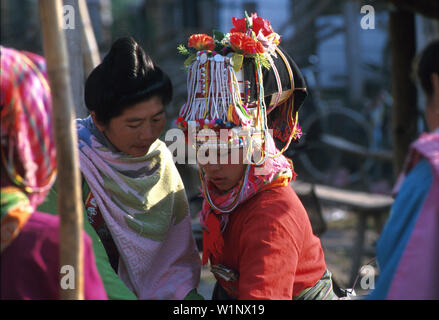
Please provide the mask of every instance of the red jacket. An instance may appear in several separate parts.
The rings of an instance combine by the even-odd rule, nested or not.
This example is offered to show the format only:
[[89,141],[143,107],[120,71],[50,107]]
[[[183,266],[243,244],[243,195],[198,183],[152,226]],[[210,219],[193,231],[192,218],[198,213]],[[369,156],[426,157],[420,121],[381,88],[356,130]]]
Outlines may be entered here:
[[300,200],[289,184],[285,187],[278,187],[262,191],[241,205],[230,215],[228,224],[223,234],[224,242],[224,247],[222,256],[214,258],[211,264],[222,264],[239,273],[239,279],[234,282],[227,282],[217,276],[217,280],[230,296],[243,300],[248,299],[287,299],[291,299],[299,294],[302,290],[313,286],[323,275],[326,269],[323,250],[319,239],[313,234],[308,216]]

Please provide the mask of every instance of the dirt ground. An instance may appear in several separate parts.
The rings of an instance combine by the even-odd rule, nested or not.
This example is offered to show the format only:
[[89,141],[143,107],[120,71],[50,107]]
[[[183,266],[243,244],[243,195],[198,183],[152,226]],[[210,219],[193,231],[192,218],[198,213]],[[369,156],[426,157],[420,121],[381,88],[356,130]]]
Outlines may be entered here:
[[[368,291],[362,289],[360,285],[361,274],[359,269],[355,271],[358,277],[355,283],[351,280],[353,271],[352,268],[352,259],[354,247],[354,242],[357,234],[356,232],[357,216],[353,213],[334,208],[323,208],[323,214],[328,224],[328,230],[321,236],[321,241],[324,252],[327,265],[338,285],[343,288],[354,288],[358,296],[366,295]],[[376,277],[378,275],[378,271],[376,267],[375,256],[375,248],[379,235],[372,221],[369,221],[365,235],[365,245],[361,266],[368,264],[374,268]]]
[[[331,207],[324,207],[322,210],[323,216],[327,224],[327,230],[321,237],[321,241],[324,252],[327,265],[338,285],[343,288],[352,288],[353,283],[350,283],[352,268],[352,259],[353,247],[356,234],[356,228],[357,218],[354,213]],[[362,266],[371,261],[375,256],[375,245],[379,235],[371,222],[367,229],[365,239],[365,253],[362,259]],[[199,287],[199,291],[207,300],[211,299],[212,292],[215,280],[208,266],[203,266],[201,274],[201,279]],[[366,295],[368,291],[362,290],[360,286],[360,278],[356,281],[355,291],[358,297]],[[375,267],[376,276],[377,274],[376,264],[372,263],[370,264]]]

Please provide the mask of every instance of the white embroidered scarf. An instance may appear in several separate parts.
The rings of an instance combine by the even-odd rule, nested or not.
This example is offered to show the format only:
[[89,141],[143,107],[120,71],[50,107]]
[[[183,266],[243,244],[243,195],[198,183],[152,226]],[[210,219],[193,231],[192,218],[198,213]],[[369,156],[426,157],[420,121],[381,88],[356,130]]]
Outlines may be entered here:
[[195,242],[192,235],[188,203],[183,184],[174,163],[170,152],[162,141],[156,140],[151,146],[147,154],[141,157],[135,157],[116,151],[103,134],[98,131],[92,119],[88,118],[77,120],[80,161],[81,170],[97,202],[99,208],[116,244],[120,254],[118,274],[129,288],[141,299],[183,299],[187,293],[198,285],[200,274],[200,261]]

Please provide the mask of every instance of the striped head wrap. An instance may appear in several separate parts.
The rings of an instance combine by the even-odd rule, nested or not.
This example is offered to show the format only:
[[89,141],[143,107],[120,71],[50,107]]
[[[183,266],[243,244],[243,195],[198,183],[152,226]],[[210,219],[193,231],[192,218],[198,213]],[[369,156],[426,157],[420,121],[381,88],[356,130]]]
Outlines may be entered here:
[[19,52],[13,49],[1,47],[1,132],[2,160],[9,176],[12,181],[30,195],[31,203],[37,205],[41,202],[54,181],[56,170],[56,160],[55,143],[51,125],[51,99],[44,59],[40,56],[27,52]]
[[[1,58],[0,78],[1,92],[1,152],[2,166],[9,179],[14,184],[6,187],[2,184],[2,205],[4,205],[3,199],[17,197],[5,197],[12,192],[22,192],[29,200],[26,208],[34,208],[41,203],[54,182],[56,174],[56,160],[55,143],[51,125],[51,99],[44,58],[30,52],[20,51],[0,46]],[[27,220],[30,214],[28,210],[1,210],[2,232],[7,224],[10,231],[13,224],[11,233],[17,235],[19,230]],[[23,212],[23,216],[14,214],[15,223],[11,224],[9,212]],[[4,238],[2,233],[2,248]]]

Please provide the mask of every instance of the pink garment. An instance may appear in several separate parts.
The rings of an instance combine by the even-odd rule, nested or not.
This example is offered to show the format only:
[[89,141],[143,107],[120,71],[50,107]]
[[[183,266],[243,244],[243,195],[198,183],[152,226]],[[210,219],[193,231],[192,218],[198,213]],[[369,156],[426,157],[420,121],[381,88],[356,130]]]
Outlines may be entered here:
[[438,198],[439,194],[439,133],[424,134],[411,145],[410,153],[402,177],[404,177],[417,163],[422,158],[426,158],[429,162],[433,169],[433,182],[429,192],[419,214],[418,219],[405,249],[389,290],[388,299],[439,299],[439,202]]
[[[34,212],[25,225],[18,236],[1,254],[1,299],[20,300],[46,300],[59,299],[60,279],[64,274],[60,274],[59,257],[59,217],[39,212]],[[91,240],[87,234],[83,233],[84,245],[84,299],[89,300],[106,300],[107,296],[101,279],[97,270]]]

